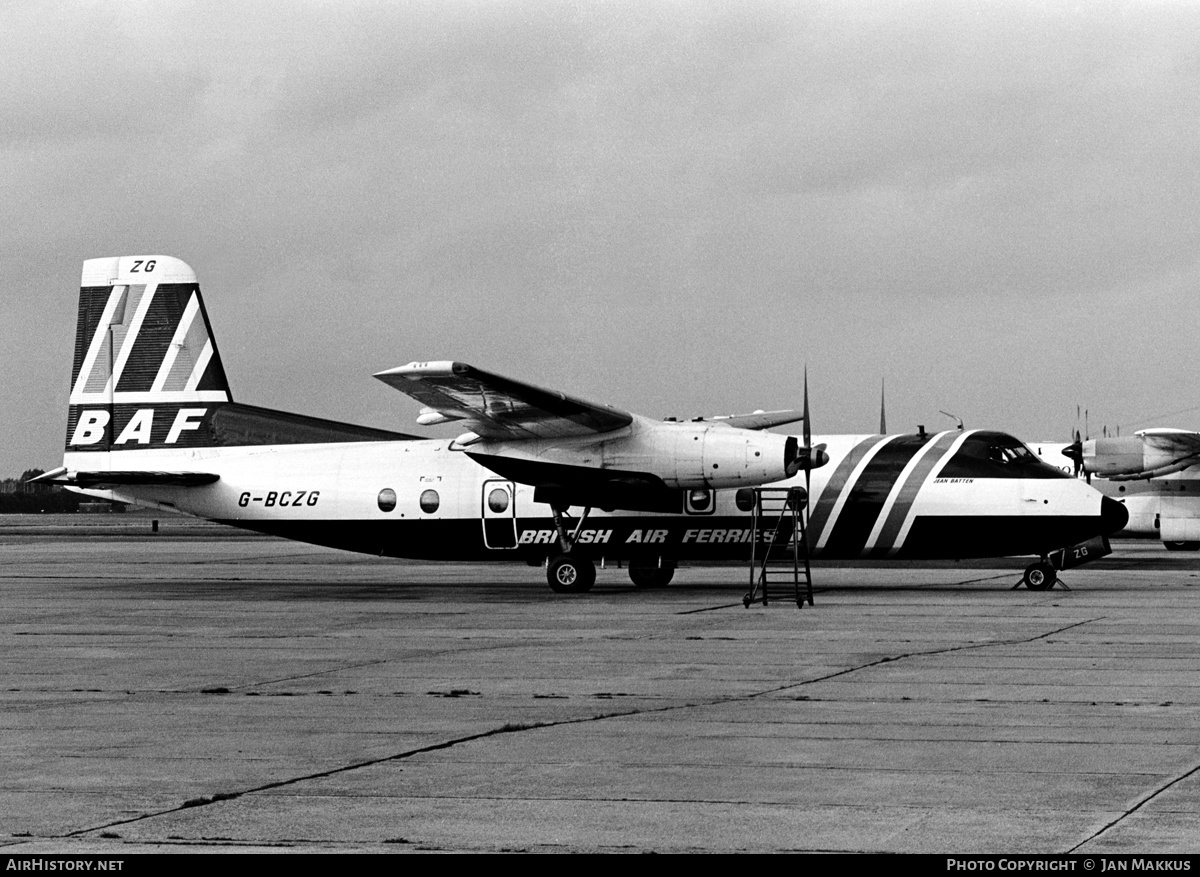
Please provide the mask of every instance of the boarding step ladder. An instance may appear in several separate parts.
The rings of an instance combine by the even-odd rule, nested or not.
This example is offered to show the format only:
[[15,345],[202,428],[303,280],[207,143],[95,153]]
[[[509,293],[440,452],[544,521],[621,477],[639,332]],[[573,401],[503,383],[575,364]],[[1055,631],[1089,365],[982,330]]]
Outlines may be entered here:
[[797,605],[801,608],[806,601],[813,606],[813,595],[807,533],[807,492],[801,487],[779,488],[761,487],[754,489],[755,501],[753,506],[750,569],[750,592],[742,599],[745,607],[760,600],[764,606],[768,604],[768,583],[782,584],[790,577]]

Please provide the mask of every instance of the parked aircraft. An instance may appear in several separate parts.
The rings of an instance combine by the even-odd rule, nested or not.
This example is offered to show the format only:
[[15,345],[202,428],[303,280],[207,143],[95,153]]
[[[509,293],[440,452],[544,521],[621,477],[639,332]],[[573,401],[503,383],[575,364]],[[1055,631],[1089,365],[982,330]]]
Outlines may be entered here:
[[1130,515],[1125,533],[1159,538],[1169,550],[1200,550],[1200,433],[1175,429],[1146,429],[1129,436],[1082,440],[1078,436],[1074,443],[1038,443],[1031,446],[1044,460],[1070,474],[1083,477],[1103,494],[1125,505]]
[[595,560],[624,561],[636,586],[666,585],[679,561],[747,559],[752,544],[791,540],[790,528],[756,534],[750,520],[758,485],[807,486],[811,501],[808,536],[814,558],[959,558],[1033,554],[1040,558],[1026,570],[1025,584],[1040,589],[1054,583],[1049,553],[1118,530],[1127,520],[1124,507],[1038,460],[1020,442],[1004,433],[974,430],[904,435],[841,435],[802,439],[759,430],[798,419],[800,412],[775,412],[684,422],[656,421],[448,361],[415,362],[375,376],[423,403],[420,424],[459,421],[469,430],[455,439],[429,439],[234,403],[195,274],[183,261],[165,256],[126,256],[84,262],[63,466],[41,477],[85,494],[188,514],[311,543],[387,556],[468,561],[509,558],[547,564],[548,582],[555,591],[585,591],[595,580]]

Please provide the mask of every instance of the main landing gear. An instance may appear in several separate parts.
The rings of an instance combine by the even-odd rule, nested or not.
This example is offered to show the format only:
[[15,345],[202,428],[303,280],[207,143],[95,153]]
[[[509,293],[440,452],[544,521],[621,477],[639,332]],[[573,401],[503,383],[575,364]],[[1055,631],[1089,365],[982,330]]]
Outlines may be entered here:
[[636,588],[643,589],[651,589],[664,587],[669,584],[673,577],[676,567],[674,562],[665,560],[660,562],[630,561],[629,576]]
[[550,587],[555,593],[582,593],[591,589],[596,579],[596,568],[591,560],[579,557],[568,552],[560,555],[550,560],[547,567],[547,576]]
[[575,538],[590,512],[590,507],[586,508],[573,534],[569,534],[563,520],[564,509],[554,507],[553,516],[563,553],[550,559],[547,568],[547,578],[550,588],[556,593],[584,593],[593,587],[596,577],[596,570],[594,562],[587,558],[581,557],[573,552]]

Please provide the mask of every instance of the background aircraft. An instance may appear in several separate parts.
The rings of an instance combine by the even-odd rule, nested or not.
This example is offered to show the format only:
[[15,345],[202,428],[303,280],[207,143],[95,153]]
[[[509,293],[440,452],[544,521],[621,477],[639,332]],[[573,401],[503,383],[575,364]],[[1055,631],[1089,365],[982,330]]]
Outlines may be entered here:
[[1077,437],[1074,443],[1037,443],[1030,446],[1045,461],[1069,473],[1086,479],[1103,494],[1125,505],[1130,515],[1125,533],[1159,538],[1169,550],[1200,550],[1200,432],[1161,428],[1138,431],[1132,436],[1085,439]]
[[948,558],[1035,554],[1041,558],[1026,570],[1026,585],[1049,588],[1055,578],[1047,554],[1116,531],[1126,522],[1125,508],[1041,461],[1018,441],[1000,432],[958,430],[934,434],[812,437],[780,436],[751,429],[797,420],[798,411],[683,422],[657,421],[447,361],[413,363],[375,376],[425,404],[419,423],[462,421],[470,430],[453,440],[432,440],[234,403],[194,272],[178,258],[128,255],[84,262],[63,467],[41,477],[91,495],[185,513],[303,541],[381,555],[454,560],[515,559],[547,564],[548,582],[558,592],[590,589],[597,559],[628,562],[635,585],[665,585],[679,560],[746,560],[752,544],[789,542],[791,528],[758,532],[750,525],[757,485],[806,486],[811,501],[808,537],[813,557]]

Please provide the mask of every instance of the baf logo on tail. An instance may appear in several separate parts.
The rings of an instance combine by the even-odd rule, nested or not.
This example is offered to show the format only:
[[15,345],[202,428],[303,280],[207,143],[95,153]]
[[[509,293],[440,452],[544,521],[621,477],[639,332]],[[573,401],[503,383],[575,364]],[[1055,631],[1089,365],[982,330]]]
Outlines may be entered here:
[[214,406],[233,401],[193,270],[182,261],[166,256],[138,256],[87,260],[83,271],[66,443],[69,451],[102,451],[159,447],[189,447],[207,444],[205,422]]

